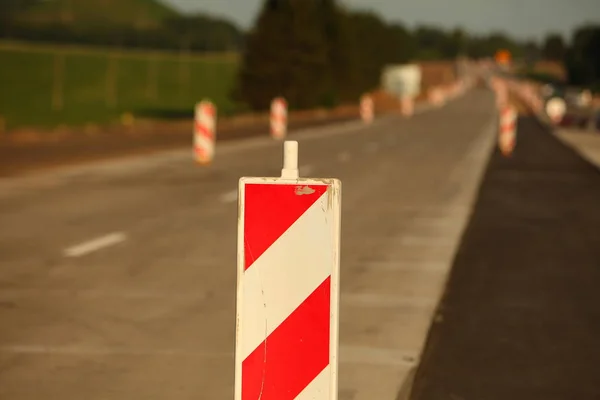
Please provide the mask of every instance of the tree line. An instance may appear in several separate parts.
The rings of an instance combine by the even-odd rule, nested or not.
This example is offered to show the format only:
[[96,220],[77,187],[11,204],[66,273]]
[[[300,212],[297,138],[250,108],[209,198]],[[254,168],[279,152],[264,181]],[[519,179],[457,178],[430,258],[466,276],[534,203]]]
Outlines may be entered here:
[[398,22],[387,23],[377,13],[345,8],[335,0],[265,0],[253,27],[246,33],[229,21],[205,15],[183,15],[173,12],[149,27],[111,23],[81,24],[57,20],[41,24],[24,23],[17,16],[42,0],[0,0],[0,38],[7,38],[75,44],[145,48],[197,52],[211,52],[234,51],[243,54],[235,98],[254,109],[265,109],[274,95],[286,96],[293,107],[332,106],[344,101],[353,101],[363,92],[378,86],[382,67],[387,64],[403,63],[415,60],[452,60],[461,55],[475,59],[493,56],[498,49],[508,49],[514,58],[532,62],[539,59],[565,61],[571,83],[579,85],[600,85],[599,25],[587,25],[577,29],[569,44],[560,35],[550,34],[541,45],[533,41],[520,41],[499,32],[482,35],[473,35],[460,28],[444,29],[434,26],[422,25],[412,29]]
[[560,62],[564,62],[568,75],[568,83],[573,85],[590,87],[596,91],[600,91],[600,24],[586,24],[576,29],[572,35],[571,39],[567,41],[562,35],[556,33],[552,33],[547,36],[543,44],[541,54],[544,59]]
[[[177,50],[183,49],[197,52],[208,51],[242,51],[252,36],[252,32],[245,32],[230,21],[202,14],[192,15],[182,15],[173,10],[171,15],[158,21],[150,27],[146,26],[140,27],[133,21],[129,24],[115,24],[108,15],[101,23],[93,24],[55,19],[36,24],[18,17],[45,0],[0,0],[0,38],[4,38],[61,43]],[[421,26],[412,31],[399,23],[385,23],[377,13],[361,11],[344,10],[334,1],[307,0],[307,6],[292,0],[281,0],[272,2],[266,0],[261,13],[279,3],[301,12],[316,5],[323,8],[324,15],[318,18],[321,24],[326,22],[329,38],[333,39],[332,35],[349,35],[333,32],[337,29],[344,31],[353,30],[357,33],[359,41],[365,43],[386,37],[385,43],[398,42],[383,49],[395,53],[394,57],[402,59],[413,57],[421,59],[441,59],[450,58],[461,52],[473,57],[489,56],[498,45],[517,50],[523,45],[500,33],[479,37],[471,36],[461,29],[446,30],[431,26]],[[305,29],[315,29],[313,21],[307,21]],[[131,0],[118,0],[123,3]]]
[[[43,22],[27,19],[28,12],[41,4],[44,0],[0,0],[0,38],[63,44],[74,44],[95,46],[201,52],[220,52],[239,51],[243,45],[245,33],[233,23],[227,20],[203,14],[185,15],[165,7],[169,15],[140,23],[140,16],[132,16],[130,23],[115,22],[113,15],[104,15],[94,22],[56,17],[57,11]],[[141,15],[144,10],[145,2],[138,2]],[[126,3],[132,0],[119,0],[115,3]],[[114,12],[118,13],[119,9],[115,8]]]
[[479,36],[470,35],[461,29],[446,30],[431,26],[420,26],[412,31],[400,23],[386,23],[377,13],[346,9],[334,0],[265,0],[254,27],[247,35],[239,75],[236,98],[257,110],[266,109],[274,96],[284,96],[293,108],[305,108],[317,106],[331,106],[346,101],[354,101],[361,94],[378,86],[382,68],[387,64],[396,64],[419,60],[452,60],[459,56],[474,58],[490,57],[500,48],[508,49],[518,58],[527,48],[527,43],[521,43],[501,33]]

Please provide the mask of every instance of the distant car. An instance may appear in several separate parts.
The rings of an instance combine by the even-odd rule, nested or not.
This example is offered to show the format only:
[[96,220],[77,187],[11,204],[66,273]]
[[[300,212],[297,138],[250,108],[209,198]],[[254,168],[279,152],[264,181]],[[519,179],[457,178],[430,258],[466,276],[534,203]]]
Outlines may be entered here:
[[570,106],[577,108],[586,108],[590,106],[592,99],[591,93],[588,89],[573,88],[569,88],[565,96],[565,99]]

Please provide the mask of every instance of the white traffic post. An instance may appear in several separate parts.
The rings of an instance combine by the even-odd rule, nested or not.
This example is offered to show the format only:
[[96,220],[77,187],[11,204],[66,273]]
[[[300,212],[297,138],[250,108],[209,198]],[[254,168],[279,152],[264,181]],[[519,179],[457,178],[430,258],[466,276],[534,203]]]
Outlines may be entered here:
[[564,100],[558,97],[552,97],[547,103],[545,109],[546,113],[552,122],[553,124],[557,125],[561,123],[563,119],[567,109],[566,104]]
[[374,104],[373,100],[371,96],[366,94],[361,97],[360,104],[360,113],[362,121],[368,124],[372,122],[374,118]]
[[274,400],[291,399],[336,400],[338,390],[338,350],[341,190],[341,182],[336,179],[314,179],[298,177],[298,143],[287,140],[284,144],[284,164],[280,178],[244,177],[239,182],[238,239],[238,267],[235,366],[235,400]]
[[517,113],[516,109],[512,105],[507,105],[500,111],[500,121],[498,143],[499,148],[502,154],[509,157],[513,152],[516,145]]
[[212,162],[215,153],[216,127],[216,115],[217,113],[215,105],[206,99],[196,105],[195,110],[194,137],[194,152],[197,163],[208,164]]
[[272,100],[271,106],[270,119],[271,136],[276,139],[282,139],[286,137],[287,131],[287,121],[288,117],[287,102],[282,97],[278,97]]

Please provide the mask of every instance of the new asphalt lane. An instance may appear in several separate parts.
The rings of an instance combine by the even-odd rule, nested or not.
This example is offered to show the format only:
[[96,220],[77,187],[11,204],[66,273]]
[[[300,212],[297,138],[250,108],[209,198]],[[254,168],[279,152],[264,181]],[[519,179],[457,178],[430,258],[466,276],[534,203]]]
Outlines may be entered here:
[[516,153],[508,159],[495,152],[487,169],[477,202],[457,255],[443,300],[438,310],[412,390],[413,400],[569,399],[600,399],[600,289],[600,171],[562,143],[531,117],[519,120]]

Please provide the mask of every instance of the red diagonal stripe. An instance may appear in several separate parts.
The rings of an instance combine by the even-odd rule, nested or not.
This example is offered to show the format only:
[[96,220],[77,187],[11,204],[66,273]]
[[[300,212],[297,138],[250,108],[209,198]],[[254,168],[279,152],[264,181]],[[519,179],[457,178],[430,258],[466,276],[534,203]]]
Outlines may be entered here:
[[196,134],[206,137],[212,140],[214,136],[213,132],[210,130],[203,124],[199,122],[196,122],[195,125]]
[[216,114],[216,110],[214,106],[214,105],[207,103],[204,103],[200,104],[200,112],[203,113],[204,113],[212,117],[214,117]]
[[296,190],[305,186],[303,185],[246,184],[245,188],[244,247],[245,269],[249,268],[279,237],[326,192],[327,185],[309,185],[309,191],[313,190],[315,192],[300,194],[296,194]]
[[330,278],[328,277],[305,301],[260,344],[242,363],[242,400],[291,400],[297,397],[329,363],[330,327]]
[[501,130],[503,132],[511,132],[515,130],[515,124],[513,123],[510,124],[502,125]]
[[196,157],[199,159],[206,159],[208,156],[207,149],[203,148],[205,147],[196,146],[195,149]]

